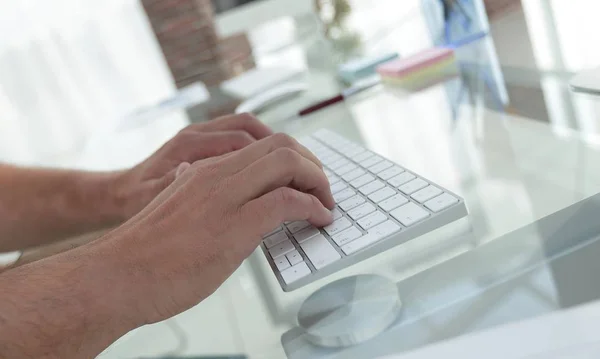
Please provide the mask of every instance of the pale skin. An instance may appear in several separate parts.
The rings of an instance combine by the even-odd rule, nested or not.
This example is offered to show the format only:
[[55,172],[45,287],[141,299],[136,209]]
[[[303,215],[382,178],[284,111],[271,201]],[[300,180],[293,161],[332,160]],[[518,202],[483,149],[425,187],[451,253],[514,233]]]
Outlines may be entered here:
[[[104,236],[78,247],[29,264],[10,269],[0,275],[0,358],[92,358],[129,330],[169,318],[199,303],[214,292],[259,245],[262,235],[285,221],[306,220],[319,227],[331,223],[334,203],[327,179],[317,158],[288,135],[275,134],[249,115],[227,117],[204,125],[195,125],[183,131],[146,161],[130,170],[116,173],[92,173],[28,170],[4,166],[0,170],[0,251],[45,244],[39,235],[50,241],[86,231],[118,226]],[[6,184],[10,184],[11,191],[2,191]]]

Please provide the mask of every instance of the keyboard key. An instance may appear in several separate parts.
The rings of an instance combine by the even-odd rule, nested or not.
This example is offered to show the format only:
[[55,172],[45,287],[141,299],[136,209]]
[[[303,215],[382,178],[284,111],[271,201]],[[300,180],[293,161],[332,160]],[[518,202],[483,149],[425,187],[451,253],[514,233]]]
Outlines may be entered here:
[[404,184],[416,178],[417,177],[412,174],[407,172],[405,172],[387,181],[389,184],[395,187],[399,187]]
[[341,255],[337,252],[331,244],[323,235],[318,235],[302,243],[301,246],[304,252],[313,265],[318,270],[340,259]]
[[334,171],[335,173],[335,170],[343,167],[351,163],[350,161],[344,158],[341,158],[341,159],[335,162],[331,163],[328,167]]
[[365,168],[368,168],[377,164],[380,162],[384,161],[385,160],[381,157],[377,156],[373,156],[361,162],[360,163],[361,166]]
[[401,230],[401,227],[394,222],[390,220],[388,220],[372,228],[368,231],[368,233],[375,236],[379,238],[383,238],[385,237]]
[[294,250],[285,255],[287,256],[286,257],[292,266],[293,266],[303,261],[303,259],[299,252],[296,250]]
[[339,182],[340,180],[340,178],[333,174],[328,175],[326,174],[327,177],[330,184],[331,185],[333,185]]
[[386,187],[376,192],[372,193],[368,198],[372,201],[376,203],[382,202],[384,200],[396,194],[395,190],[389,187]]
[[283,256],[274,260],[276,266],[280,272],[290,267],[292,267],[291,266],[288,260],[285,256]]
[[305,262],[301,262],[281,272],[282,278],[286,284],[290,284],[306,276],[311,274],[311,270],[306,264]]
[[334,199],[336,203],[339,203],[349,198],[350,198],[357,194],[356,193],[355,191],[349,188],[347,189],[346,189],[333,195]]
[[295,240],[299,243],[301,243],[315,236],[320,234],[319,228],[318,230],[316,227],[310,227],[305,229],[301,231],[294,235]]
[[402,194],[398,194],[378,204],[384,211],[389,212],[409,202]]
[[293,234],[296,233],[305,228],[311,225],[310,224],[310,223],[306,221],[302,220],[303,221],[296,221],[291,223],[285,226],[289,229],[288,230]]
[[363,229],[368,230],[368,229],[373,227],[378,224],[388,220],[387,216],[381,212],[377,211],[373,213],[357,221],[357,222]]
[[344,157],[336,153],[334,153],[329,156],[325,157],[322,159],[320,159],[322,163],[326,165],[326,166],[330,166],[335,163],[344,159]]
[[353,187],[358,188],[359,188],[375,180],[375,177],[369,174],[366,174],[354,180],[350,183]]
[[410,182],[403,185],[399,187],[400,191],[401,191],[406,194],[409,195],[415,192],[428,186],[429,184],[425,181],[423,179],[417,178]]
[[358,167],[356,164],[350,163],[346,165],[339,168],[333,171],[339,176],[343,176],[343,175],[352,171],[358,168]]
[[366,171],[362,169],[358,168],[354,170],[343,175],[343,177],[344,181],[349,182],[350,182],[366,174]]
[[354,157],[353,158],[353,159],[355,162],[360,163],[363,161],[364,161],[373,156],[375,156],[374,154],[368,151],[365,151],[365,152],[361,154]]
[[444,192],[440,189],[434,186],[431,185],[413,194],[412,195],[411,197],[421,203],[424,203],[429,200],[443,193]]
[[286,240],[282,242],[269,249],[269,253],[270,253],[273,259],[277,259],[277,258],[290,252],[295,249],[294,245],[293,244],[290,240]]
[[373,244],[381,240],[381,238],[371,234],[367,234],[341,247],[342,251],[347,255],[352,254]]
[[394,166],[382,172],[378,173],[378,177],[386,181],[404,172],[404,169],[401,168],[397,166]]
[[355,196],[351,198],[346,200],[339,204],[339,206],[343,211],[347,212],[356,207],[366,202],[366,200],[361,196]]
[[364,152],[365,152],[365,149],[361,147],[357,146],[353,148],[350,148],[347,152],[342,152],[350,158],[355,158]]
[[350,221],[344,217],[333,222],[331,225],[324,227],[324,230],[331,236],[332,236],[348,228],[352,225]]
[[405,226],[408,227],[431,215],[426,210],[411,202],[391,212],[390,214],[401,223]]
[[459,202],[458,199],[451,195],[446,193],[445,193],[433,199],[426,202],[425,205],[426,207],[435,212],[439,212]]
[[369,203],[366,203],[348,212],[348,215],[355,221],[375,211],[377,209],[373,205]]
[[352,227],[332,237],[336,244],[341,247],[342,246],[362,236],[363,235],[361,231],[357,228],[356,227]]
[[359,188],[359,191],[364,195],[368,195],[386,186],[385,185],[384,183],[378,180],[376,180],[372,182]]
[[338,219],[343,217],[343,215],[339,208],[335,208],[331,211],[333,216],[334,221]]
[[265,246],[269,249],[282,242],[288,239],[288,237],[285,231],[281,231],[268,237],[264,239]]
[[368,168],[369,171],[375,174],[378,174],[387,169],[393,166],[393,163],[388,161],[384,161]]
[[348,188],[348,187],[345,183],[340,181],[330,187],[331,189],[332,194],[334,194]]
[[270,232],[264,235],[264,236],[262,237],[266,239],[268,237],[269,237],[274,234],[277,233],[283,229],[283,227],[281,225],[279,226]]

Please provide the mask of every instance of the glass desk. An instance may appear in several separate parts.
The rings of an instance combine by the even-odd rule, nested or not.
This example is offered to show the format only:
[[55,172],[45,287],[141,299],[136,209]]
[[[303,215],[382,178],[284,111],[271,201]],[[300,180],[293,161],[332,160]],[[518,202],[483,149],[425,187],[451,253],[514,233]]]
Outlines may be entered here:
[[[286,358],[286,348],[289,358],[369,358],[400,352],[473,331],[598,299],[600,293],[591,288],[596,282],[596,249],[598,198],[588,199],[600,192],[600,172],[599,101],[592,97],[570,93],[567,82],[574,71],[600,64],[600,52],[584,46],[592,41],[599,25],[586,14],[596,6],[583,1],[563,5],[530,1],[492,19],[489,37],[460,49],[459,60],[462,71],[459,77],[411,94],[380,86],[303,119],[289,118],[297,109],[338,92],[342,87],[335,75],[336,63],[353,53],[392,49],[403,56],[442,43],[434,1],[410,1],[382,0],[372,7],[365,6],[369,1],[357,1],[353,16],[356,31],[364,33],[358,48],[345,49],[319,35],[321,27],[313,16],[285,20],[294,28],[290,33],[270,31],[286,45],[264,50],[266,45],[256,50],[257,64],[271,64],[284,61],[306,67],[311,88],[306,94],[263,112],[258,117],[278,130],[302,137],[320,128],[330,128],[464,196],[470,212],[468,225],[414,240],[289,294],[281,290],[260,250],[250,257],[215,294],[189,311],[163,323],[141,328],[121,339],[102,356],[108,358],[143,357],[166,355],[209,355],[244,354],[252,358]],[[397,282],[405,305],[403,315],[390,331],[365,344],[339,351],[323,351],[306,342],[296,327],[296,312],[305,298],[334,279],[365,273],[383,274]],[[183,113],[173,113],[127,133],[99,135],[72,162],[81,167],[103,169],[135,164],[190,121],[206,120],[203,116],[219,107],[231,107],[227,98],[214,88],[212,104]],[[487,18],[482,11],[472,13],[475,25],[487,30]],[[580,36],[580,25],[585,24],[587,32]]]

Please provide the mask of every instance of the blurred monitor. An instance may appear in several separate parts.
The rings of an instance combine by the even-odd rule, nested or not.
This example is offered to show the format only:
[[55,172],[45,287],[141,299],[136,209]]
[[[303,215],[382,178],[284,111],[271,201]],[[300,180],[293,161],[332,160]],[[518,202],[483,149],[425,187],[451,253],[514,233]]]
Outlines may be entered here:
[[241,32],[245,32],[250,29],[283,16],[294,16],[313,11],[314,0],[212,0],[218,13],[217,20],[217,27],[219,32],[222,36],[226,36]]

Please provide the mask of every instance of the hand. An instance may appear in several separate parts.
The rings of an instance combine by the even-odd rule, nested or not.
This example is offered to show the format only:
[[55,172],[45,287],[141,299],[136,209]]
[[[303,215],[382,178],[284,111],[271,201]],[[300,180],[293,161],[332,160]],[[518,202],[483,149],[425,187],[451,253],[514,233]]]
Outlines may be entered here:
[[189,126],[181,131],[172,139],[145,161],[132,169],[124,172],[118,176],[115,196],[122,205],[125,219],[129,219],[140,211],[162,191],[174,181],[177,175],[177,171],[183,171],[189,164],[197,161],[230,153],[243,148],[256,141],[264,138],[273,134],[271,130],[251,115],[246,114],[228,116],[209,122]]
[[130,221],[102,241],[114,247],[108,252],[126,255],[120,265],[126,262],[127,268],[118,272],[132,274],[121,279],[129,297],[128,310],[137,313],[138,325],[164,320],[195,305],[214,292],[259,245],[264,235],[285,221],[306,220],[318,227],[330,224],[333,219],[330,211],[335,205],[328,181],[317,158],[295,140],[285,135],[278,134],[254,143],[230,155],[194,163],[148,206]]

